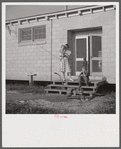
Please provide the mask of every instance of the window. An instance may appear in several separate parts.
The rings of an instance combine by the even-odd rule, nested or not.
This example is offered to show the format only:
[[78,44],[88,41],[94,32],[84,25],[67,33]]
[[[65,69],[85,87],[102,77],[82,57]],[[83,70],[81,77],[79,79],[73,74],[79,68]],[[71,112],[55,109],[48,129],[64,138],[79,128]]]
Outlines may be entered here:
[[21,32],[21,41],[31,40],[32,39],[31,36],[32,35],[31,32],[31,28],[27,28],[29,29],[22,29]]
[[34,28],[34,37],[35,41],[37,39],[42,39],[46,38],[46,34],[45,33],[46,31],[44,26],[40,26],[42,27],[38,27]]
[[19,30],[19,43],[27,42],[28,40],[28,42],[31,41],[29,42],[34,41],[39,41],[46,38],[46,26],[44,25],[40,26],[27,28],[23,28]]

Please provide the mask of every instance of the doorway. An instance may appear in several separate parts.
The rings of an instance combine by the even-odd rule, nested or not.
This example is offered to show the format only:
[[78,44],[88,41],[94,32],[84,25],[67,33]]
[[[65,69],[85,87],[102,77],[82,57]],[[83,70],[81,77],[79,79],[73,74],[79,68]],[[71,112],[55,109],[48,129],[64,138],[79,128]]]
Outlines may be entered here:
[[78,36],[80,35],[76,36],[75,37],[75,69],[76,75],[79,75],[82,70],[81,65],[82,67],[83,59],[85,56],[88,65],[87,68],[90,76],[98,76],[102,75],[102,39],[101,35],[97,35],[91,34],[93,35]]

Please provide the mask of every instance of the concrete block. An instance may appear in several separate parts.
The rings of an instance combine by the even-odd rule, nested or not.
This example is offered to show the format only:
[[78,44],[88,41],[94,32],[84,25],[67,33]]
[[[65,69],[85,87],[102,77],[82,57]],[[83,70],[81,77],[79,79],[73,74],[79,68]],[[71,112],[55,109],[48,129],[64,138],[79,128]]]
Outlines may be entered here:
[[51,64],[46,64],[46,67],[49,68],[51,67]]
[[111,65],[109,65],[108,68],[108,72],[113,71],[115,71],[115,66]]
[[50,60],[43,60],[43,63],[47,64],[50,63]]
[[103,62],[102,65],[104,67],[108,67],[108,62]]
[[58,30],[56,31],[60,31],[58,32],[63,31],[64,31],[64,29],[60,27],[55,28]]
[[17,64],[13,64],[13,68],[15,68],[19,66]]
[[109,54],[106,52],[107,53],[103,53],[103,57],[105,58],[106,56],[107,58]]
[[110,62],[110,58],[105,58],[104,56],[103,61],[104,62]]
[[34,64],[32,63],[31,63],[27,66],[30,68],[34,68]]
[[33,56],[29,56],[28,58],[29,60],[33,60],[35,58]]
[[20,67],[24,67],[23,66],[22,64],[18,64],[19,69]]
[[59,27],[59,24],[53,24],[53,28]]
[[110,61],[112,62],[116,62],[116,58],[111,58]]
[[54,59],[53,58],[52,63],[56,64],[58,61]]
[[38,59],[42,60],[46,60],[47,59],[46,55],[40,55],[42,56]]
[[34,67],[40,67],[42,65],[40,64],[34,64]]
[[111,52],[110,55],[111,58],[115,58],[116,56],[116,52]]

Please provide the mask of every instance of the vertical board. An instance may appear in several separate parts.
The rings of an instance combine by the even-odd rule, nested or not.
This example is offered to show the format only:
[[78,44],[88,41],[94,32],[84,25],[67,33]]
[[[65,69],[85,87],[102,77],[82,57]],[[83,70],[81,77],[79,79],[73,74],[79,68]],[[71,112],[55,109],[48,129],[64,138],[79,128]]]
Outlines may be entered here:
[[90,36],[88,36],[88,50],[87,48],[88,52],[88,62],[87,60],[88,64],[87,68],[88,72],[88,75],[90,75]]

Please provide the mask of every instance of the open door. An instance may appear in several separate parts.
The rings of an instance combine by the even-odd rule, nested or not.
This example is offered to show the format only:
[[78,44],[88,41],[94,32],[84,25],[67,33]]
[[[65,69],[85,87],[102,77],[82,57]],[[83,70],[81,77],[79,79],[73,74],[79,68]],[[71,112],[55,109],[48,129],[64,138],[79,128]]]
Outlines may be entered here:
[[98,75],[102,75],[102,37],[97,35],[90,35],[90,75],[94,76]]
[[88,36],[76,36],[75,41],[75,52],[76,60],[75,58],[76,62],[75,65],[76,75],[79,75],[82,70],[81,65],[82,67],[83,59],[85,56],[87,61],[88,61]]

